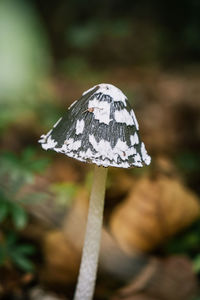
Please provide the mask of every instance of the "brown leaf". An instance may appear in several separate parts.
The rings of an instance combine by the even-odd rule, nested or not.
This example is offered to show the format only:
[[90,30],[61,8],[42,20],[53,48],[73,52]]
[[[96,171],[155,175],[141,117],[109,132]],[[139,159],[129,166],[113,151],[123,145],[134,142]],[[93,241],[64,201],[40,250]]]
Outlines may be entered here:
[[56,288],[57,286],[62,287],[66,285],[69,285],[75,282],[77,277],[80,260],[80,253],[76,249],[72,243],[64,236],[62,232],[57,231],[53,231],[48,233],[44,241],[43,248],[45,262],[42,268],[41,273],[41,279],[43,282]]
[[49,285],[64,287],[67,285],[70,285],[76,282],[77,278],[78,272],[81,256],[82,247],[84,239],[85,228],[87,216],[88,204],[88,193],[86,189],[82,188],[81,187],[71,207],[64,220],[63,226],[62,230],[58,231],[50,231],[44,239],[43,244],[43,254],[45,261],[45,263],[42,269],[42,281]]
[[137,185],[132,189],[127,199],[114,210],[111,216],[110,226],[113,234],[124,251],[132,253],[136,250],[146,251],[150,250],[180,230],[187,226],[199,216],[200,212],[200,206],[198,202],[198,198],[190,191],[181,184],[178,180],[165,178],[161,178],[156,180],[151,180],[146,178],[138,181]]
[[86,226],[88,211],[89,196],[89,192],[84,188],[80,188],[74,200],[71,208],[64,220],[62,229],[64,234],[73,244],[76,248],[80,250],[80,254],[84,240]]

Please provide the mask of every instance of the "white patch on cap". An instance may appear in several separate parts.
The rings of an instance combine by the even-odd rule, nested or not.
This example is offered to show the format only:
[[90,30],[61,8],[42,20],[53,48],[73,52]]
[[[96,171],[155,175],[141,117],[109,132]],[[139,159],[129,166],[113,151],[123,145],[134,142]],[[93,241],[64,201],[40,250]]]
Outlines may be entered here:
[[124,123],[128,126],[129,125],[134,125],[134,121],[131,115],[126,109],[121,109],[123,110],[116,110],[114,114],[114,115],[116,122],[120,123]]
[[[126,152],[126,159],[127,159],[129,155],[133,155],[133,151],[136,155],[135,156],[136,161],[130,165],[127,160],[125,162],[125,160],[121,162],[117,162],[118,155],[119,155],[122,160],[121,152],[122,153],[122,149],[126,149],[128,147],[124,141],[123,143],[120,139],[117,143],[115,148],[113,150],[110,146],[109,142],[103,140],[98,143],[97,142],[93,135],[89,136],[90,141],[94,148],[98,149],[103,152],[103,156],[100,152],[96,153],[92,152],[90,148],[85,152],[86,151],[80,151],[76,153],[73,152],[73,150],[77,150],[77,147],[81,146],[80,141],[74,142],[74,140],[70,138],[71,139],[66,140],[66,141],[61,148],[55,148],[53,149],[57,152],[63,153],[67,155],[80,161],[86,162],[89,160],[97,165],[107,167],[111,166],[113,167],[128,168],[132,166],[141,167],[143,166],[141,162],[141,158],[139,154],[138,153],[136,154],[136,150],[132,148],[134,147],[128,149],[128,152]],[[106,151],[110,153],[106,156],[104,151],[102,151],[107,147]],[[120,151],[120,153],[119,154],[115,153],[116,151]],[[111,154],[110,151],[114,151]]]
[[133,118],[134,122],[135,125],[137,130],[139,130],[139,126],[134,112],[132,108],[130,113]]
[[147,153],[144,143],[142,141],[141,148],[142,158],[146,165],[149,165],[151,161],[151,158]]
[[139,153],[138,153],[134,156],[135,164],[134,165],[139,167],[143,167],[143,165],[141,161],[141,157]]
[[106,159],[117,162],[118,157],[122,158],[120,159],[126,161],[127,160],[129,156],[136,154],[136,149],[133,147],[129,147],[126,142],[124,142],[119,139],[118,140],[114,148],[112,148],[109,142],[103,139],[98,142],[96,140],[94,136],[95,135],[89,135],[89,141],[93,147],[97,152],[96,154],[93,154],[93,157],[98,158],[98,157],[102,157],[103,160]]
[[111,158],[111,153],[112,149],[110,143],[107,141],[103,139],[98,142],[96,140],[94,136],[95,135],[89,135],[89,141],[93,147],[97,152],[96,156],[102,156],[104,160],[105,157],[109,157],[110,159],[114,159],[113,156]]
[[89,101],[88,105],[88,109],[93,109],[94,118],[98,120],[103,123],[107,124],[108,125],[111,120],[110,117],[110,103],[109,103],[105,101],[99,101],[98,99],[94,98],[94,99]]
[[40,144],[46,143],[46,137],[47,139],[46,135],[42,134],[44,135],[41,135],[40,140],[39,138],[38,143],[42,143]]
[[66,140],[66,144],[65,145],[67,149],[68,150],[70,151],[74,151],[78,150],[81,146],[81,140],[74,141],[74,139],[70,138],[71,139]]
[[54,128],[59,124],[62,119],[62,117],[54,124],[53,128]]
[[90,148],[88,149],[87,150],[85,154],[86,159],[87,158],[91,158],[92,156],[92,152]]
[[44,144],[43,142],[42,145],[41,145],[44,150],[45,148],[45,150],[54,148],[57,144],[57,142],[50,137],[52,136],[49,136]]
[[118,139],[117,143],[113,150],[113,151],[118,153],[118,154],[122,160],[127,160],[129,156],[136,154],[136,149],[133,147],[129,147],[126,142],[124,142],[119,139]]
[[81,121],[77,120],[76,127],[76,133],[77,135],[82,133],[83,132],[85,123],[84,120],[79,120]]
[[99,85],[94,86],[83,93],[82,95],[86,95],[85,94],[90,92],[90,91],[98,86],[99,88],[98,90],[93,93],[99,93],[99,92],[109,96],[113,99],[113,101],[119,102],[123,102],[123,103],[126,107],[126,102],[127,98],[120,89],[111,84],[107,84],[103,83],[101,84],[97,84]]
[[68,138],[70,139],[67,139],[64,143],[61,148],[54,148],[55,151],[59,152],[63,152],[67,153],[67,156],[69,152],[73,151],[77,151],[81,146],[81,140],[74,141],[74,139],[72,138]]
[[88,160],[86,159],[91,159],[93,155],[93,154],[90,148],[89,147],[85,153],[85,151],[81,151],[78,153],[79,157],[81,157],[83,159]]
[[135,132],[135,134],[130,136],[130,139],[131,145],[134,145],[139,143],[139,140],[137,132]]

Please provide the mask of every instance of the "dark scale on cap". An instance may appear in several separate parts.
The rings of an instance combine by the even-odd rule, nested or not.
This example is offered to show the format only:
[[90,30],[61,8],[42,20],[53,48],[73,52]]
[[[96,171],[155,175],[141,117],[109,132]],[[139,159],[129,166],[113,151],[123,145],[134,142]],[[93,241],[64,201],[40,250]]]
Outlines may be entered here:
[[44,150],[51,149],[77,159],[81,161],[93,163],[106,167],[110,166],[126,168],[133,167],[140,167],[151,164],[151,157],[147,154],[144,143],[140,141],[139,134],[139,127],[134,113],[127,100],[126,96],[119,89],[112,85],[108,84],[100,84],[83,93],[82,97],[71,105],[63,117],[59,119],[52,129],[46,135],[42,135],[39,141]]

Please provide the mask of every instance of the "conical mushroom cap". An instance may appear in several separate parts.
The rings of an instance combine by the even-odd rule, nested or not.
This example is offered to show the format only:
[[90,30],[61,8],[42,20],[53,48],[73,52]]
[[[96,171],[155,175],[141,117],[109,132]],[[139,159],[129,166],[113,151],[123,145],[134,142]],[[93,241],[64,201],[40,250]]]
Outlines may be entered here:
[[73,103],[68,109],[62,118],[59,119],[53,127],[46,135],[42,135],[39,141],[44,150],[51,149],[84,162],[94,163],[97,165],[107,167],[109,166],[125,168],[134,167],[142,167],[150,164],[151,159],[146,150],[144,143],[140,141],[139,134],[139,127],[134,112],[129,103],[126,96],[117,88],[110,84],[99,84],[83,93],[81,98]]

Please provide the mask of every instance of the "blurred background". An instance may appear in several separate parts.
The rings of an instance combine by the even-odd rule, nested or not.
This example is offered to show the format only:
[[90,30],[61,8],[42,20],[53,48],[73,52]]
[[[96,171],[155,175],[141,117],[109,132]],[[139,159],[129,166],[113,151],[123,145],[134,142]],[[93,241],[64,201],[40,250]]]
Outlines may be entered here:
[[72,299],[78,272],[87,213],[88,198],[92,181],[92,166],[79,162],[60,154],[43,151],[37,141],[42,133],[46,133],[60,117],[71,103],[80,97],[84,90],[103,82],[114,84],[128,96],[140,124],[140,134],[152,159],[150,167],[126,170],[111,168],[108,177],[100,262],[95,299],[128,300],[200,300],[200,270],[200,126],[200,2],[196,0],[168,1],[127,0],[91,1],[72,0],[44,1],[1,0],[0,5],[0,299],[39,300]]

